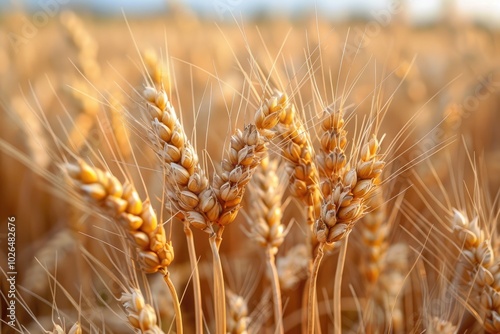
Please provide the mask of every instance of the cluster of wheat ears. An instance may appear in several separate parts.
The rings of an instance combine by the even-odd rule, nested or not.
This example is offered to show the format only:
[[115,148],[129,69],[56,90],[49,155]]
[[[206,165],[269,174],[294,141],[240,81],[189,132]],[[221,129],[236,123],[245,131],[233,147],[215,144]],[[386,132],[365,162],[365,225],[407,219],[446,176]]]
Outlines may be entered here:
[[[496,229],[499,217],[499,136],[494,129],[499,119],[499,80],[493,60],[500,52],[498,45],[486,50],[491,59],[470,60],[481,77],[468,73],[459,81],[456,68],[443,75],[444,85],[435,89],[426,69],[448,64],[409,52],[407,45],[397,44],[377,64],[369,58],[387,45],[392,29],[417,42],[427,33],[402,26],[386,29],[367,43],[350,41],[348,33],[334,32],[316,18],[303,24],[315,31],[301,44],[292,40],[292,56],[288,56],[286,42],[266,41],[260,31],[249,33],[243,25],[214,27],[178,12],[161,34],[150,37],[154,22],[127,22],[129,33],[110,24],[103,36],[92,36],[84,22],[72,12],[62,12],[57,21],[29,43],[47,43],[70,59],[71,67],[57,74],[56,64],[46,65],[47,72],[37,73],[36,60],[19,57],[37,46],[21,45],[16,57],[0,50],[0,59],[11,63],[11,69],[0,67],[2,75],[23,77],[22,63],[31,71],[29,93],[13,93],[11,99],[2,93],[1,109],[20,130],[1,125],[2,180],[7,192],[19,194],[1,215],[17,216],[18,246],[17,321],[13,328],[2,318],[1,330],[23,333],[218,333],[477,333],[500,333],[500,253]],[[438,27],[428,28],[437,41],[456,38],[461,47],[469,42],[461,34],[500,40],[496,33],[454,26],[456,36]],[[119,41],[105,39],[111,35],[128,40],[129,59],[118,55],[105,69],[97,54],[109,42],[114,49]],[[169,53],[188,49],[186,58],[165,56],[165,48],[147,49],[140,43],[142,38],[157,46],[164,37]],[[265,23],[262,31],[284,31],[282,22]],[[481,115],[469,111],[471,98],[476,98]],[[10,180],[19,169],[25,175],[21,184]],[[2,315],[8,299],[2,280]],[[198,48],[211,42],[215,55]],[[221,39],[229,40],[229,50],[221,51]],[[46,199],[33,199],[31,193],[45,193]],[[181,40],[188,31],[193,38]]]

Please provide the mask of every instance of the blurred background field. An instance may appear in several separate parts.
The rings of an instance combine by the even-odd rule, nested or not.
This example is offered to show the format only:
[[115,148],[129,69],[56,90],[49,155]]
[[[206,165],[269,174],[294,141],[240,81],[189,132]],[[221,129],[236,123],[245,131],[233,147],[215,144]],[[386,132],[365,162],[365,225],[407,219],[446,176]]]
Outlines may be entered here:
[[[393,208],[397,194],[410,185],[417,189],[424,184],[439,199],[444,189],[450,189],[452,199],[463,204],[469,196],[464,189],[459,195],[451,184],[470,185],[475,181],[466,153],[474,155],[485,177],[484,192],[494,199],[500,185],[500,79],[500,7],[493,1],[442,1],[438,5],[403,1],[394,6],[380,0],[372,7],[358,0],[355,5],[334,6],[326,1],[317,3],[318,12],[310,5],[288,1],[270,7],[247,8],[245,1],[179,2],[124,3],[124,17],[115,3],[106,8],[91,2],[37,1],[0,7],[0,138],[5,144],[0,151],[0,239],[6,232],[6,217],[17,217],[17,282],[27,311],[18,308],[18,320],[32,333],[48,330],[59,320],[97,324],[111,332],[133,332],[123,324],[124,315],[114,309],[120,290],[84,253],[83,248],[108,267],[114,256],[126,264],[125,256],[107,245],[117,241],[107,220],[68,203],[59,177],[59,185],[38,174],[60,175],[57,164],[62,162],[61,142],[83,157],[108,163],[111,170],[119,174],[119,166],[127,166],[141,195],[148,193],[157,212],[161,212],[162,181],[158,161],[133,117],[141,111],[141,97],[148,62],[164,64],[165,71],[159,74],[187,130],[210,171],[220,161],[229,135],[251,119],[259,102],[251,93],[241,69],[251,72],[250,56],[269,74],[273,84],[290,94],[312,126],[317,123],[313,82],[317,84],[324,100],[332,102],[342,97],[350,110],[362,115],[371,111],[373,96],[380,96],[381,104],[390,101],[380,132],[388,134],[383,143],[395,142],[407,123],[403,141],[391,155],[393,171],[406,166],[406,161],[420,162],[403,169],[402,177],[388,185],[388,205]],[[437,312],[426,306],[427,283],[439,278],[439,264],[424,245],[432,219],[441,206],[422,200],[421,191],[410,188],[391,228],[390,243],[405,242],[409,247],[406,287],[398,298],[404,301],[404,321],[398,332],[421,332],[427,328],[426,318]],[[265,285],[253,282],[265,282],[265,271],[259,250],[246,236],[242,228],[249,225],[243,213],[226,231],[222,245],[228,288],[246,297],[251,314],[259,324],[253,332],[266,329],[265,307],[259,303]],[[185,317],[185,331],[189,333],[192,293],[189,287],[190,272],[182,225],[174,222],[170,228],[177,257],[170,270],[180,293],[187,291],[182,306]],[[286,332],[300,332],[300,311],[304,277],[299,278],[298,286],[284,292]],[[344,287],[346,303],[352,310],[345,314],[346,319],[356,319],[356,305],[349,284],[362,296],[366,293],[353,265],[346,273]],[[166,333],[173,316],[164,287],[152,276],[149,280]],[[202,232],[194,231],[205,290],[210,292],[209,249]],[[302,227],[295,223],[278,256],[283,255],[297,243],[304,241]],[[305,220],[293,199],[285,212],[285,222]],[[359,265],[356,254],[362,253],[362,240],[353,238],[347,260]],[[332,275],[325,270],[319,284],[330,289]],[[204,305],[208,326],[212,326],[210,295]],[[329,309],[322,309],[322,328],[330,328]],[[4,243],[0,243],[0,262],[3,269],[6,263]],[[326,268],[335,268],[335,257],[328,257]],[[2,278],[1,290],[5,296],[7,286]],[[2,297],[2,321],[7,307]],[[478,330],[478,324],[470,319],[471,328]]]

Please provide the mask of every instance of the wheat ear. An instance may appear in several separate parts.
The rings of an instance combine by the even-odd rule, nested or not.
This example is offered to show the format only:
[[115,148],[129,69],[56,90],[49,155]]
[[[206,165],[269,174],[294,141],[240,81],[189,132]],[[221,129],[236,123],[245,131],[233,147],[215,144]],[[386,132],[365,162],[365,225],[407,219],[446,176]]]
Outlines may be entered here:
[[374,180],[379,177],[385,164],[378,156],[379,143],[375,136],[363,144],[359,152],[359,160],[351,165],[345,154],[345,150],[347,143],[347,132],[344,128],[345,121],[341,110],[331,110],[327,108],[322,124],[321,149],[318,158],[318,164],[320,169],[321,181],[320,187],[323,200],[319,217],[315,222],[313,231],[319,244],[314,262],[310,280],[309,300],[308,333],[314,333],[314,308],[316,297],[316,280],[325,245],[332,245],[336,242],[343,240],[340,251],[335,278],[333,307],[334,313],[334,333],[341,333],[341,283],[349,233],[355,224],[363,215],[366,209],[366,201],[376,186]]
[[130,135],[129,130],[126,125],[126,121],[124,113],[124,108],[122,103],[123,97],[121,93],[116,90],[115,89],[109,97],[109,108],[111,116],[111,126],[114,138],[122,156],[126,160],[131,156]]
[[316,217],[319,215],[319,210],[321,199],[320,193],[318,187],[319,174],[315,162],[314,150],[307,130],[304,126],[297,113],[295,106],[290,100],[286,94],[276,91],[276,95],[283,111],[281,115],[277,129],[282,141],[282,152],[287,164],[287,169],[290,176],[289,184],[292,195],[300,199],[307,206],[307,223],[312,226]]
[[146,303],[144,297],[139,289],[132,288],[130,291],[124,292],[119,300],[125,309],[128,321],[132,326],[141,333],[148,334],[162,334],[164,333],[157,324],[157,318],[155,310],[152,305]]
[[247,185],[255,172],[261,161],[267,154],[267,145],[268,141],[274,138],[276,134],[275,127],[285,110],[285,108],[282,95],[276,94],[264,102],[256,113],[254,119],[255,124],[250,124],[244,127],[243,131],[238,130],[231,137],[230,146],[227,152],[227,157],[222,161],[220,171],[214,176],[213,185],[216,194],[222,209],[217,221],[219,226],[224,227],[234,220],[241,206],[241,202]]
[[[257,111],[256,117],[256,125],[246,125],[243,131],[238,130],[231,136],[230,145],[228,152],[228,157],[223,160],[221,164],[221,171],[214,176],[213,185],[218,200],[221,207],[221,211],[217,222],[220,227],[216,236],[210,238],[211,247],[214,255],[214,272],[217,278],[214,282],[214,290],[216,293],[215,301],[219,300],[217,304],[216,315],[218,323],[223,321],[226,313],[224,300],[225,296],[224,280],[220,258],[218,251],[222,239],[221,237],[225,227],[235,219],[241,206],[241,201],[247,185],[258,166],[267,153],[267,141],[272,133],[272,129],[277,122],[276,110],[272,109],[274,105],[268,103],[267,107],[261,108]],[[226,333],[225,322],[221,327],[220,333]]]
[[92,81],[99,79],[101,76],[101,69],[99,63],[97,62],[98,46],[96,41],[86,28],[82,20],[72,11],[64,11],[61,15],[61,23],[69,35],[73,43],[77,48],[79,53],[78,56],[79,64],[84,75]]
[[248,316],[248,307],[246,302],[244,298],[229,290],[227,290],[227,295],[228,305],[229,311],[227,317],[227,334],[248,334],[248,324],[250,323],[250,319]]
[[63,228],[50,237],[50,239],[38,249],[34,258],[27,270],[22,285],[34,293],[39,294],[47,290],[47,279],[46,281],[47,272],[53,272],[57,266],[58,262],[74,253],[78,241],[75,235],[75,233],[68,228]]
[[276,93],[265,101],[257,111],[254,117],[254,124],[250,124],[245,126],[243,131],[238,130],[231,137],[229,148],[227,151],[227,157],[222,161],[220,170],[214,177],[213,184],[213,188],[217,196],[221,209],[217,222],[220,227],[219,232],[219,238],[222,233],[224,227],[234,221],[241,206],[241,202],[247,185],[260,162],[267,154],[267,143],[276,136],[276,132],[275,127],[284,112],[284,108],[283,97],[278,93]]
[[[221,163],[221,170],[214,176],[213,185],[221,210],[217,222],[219,229],[216,236],[211,236],[209,239],[214,259],[214,285],[217,323],[224,322],[226,313],[224,300],[225,296],[224,282],[222,268],[218,250],[222,239],[221,237],[225,227],[233,221],[239,211],[246,186],[255,172],[257,167],[268,151],[267,142],[275,136],[274,128],[278,122],[283,109],[276,96],[271,96],[257,111],[254,119],[256,123],[245,126],[243,131],[238,130],[231,137],[228,155]],[[226,333],[225,323],[222,323],[217,333]]]
[[77,321],[67,332],[59,325],[57,324],[55,324],[53,329],[52,331],[48,331],[45,333],[50,334],[82,334],[82,330],[80,325]]
[[147,49],[142,52],[143,59],[145,64],[147,68],[148,74],[157,89],[163,89],[166,91],[170,91],[170,77],[169,73],[168,68],[163,62],[159,60],[158,56],[154,49]]
[[[388,237],[390,229],[389,221],[384,195],[380,187],[368,201],[368,206],[373,209],[363,217],[362,224],[361,234],[365,252],[364,259],[363,273],[369,285],[373,285],[378,279],[381,273],[384,269],[384,260],[388,246]],[[375,183],[381,183],[377,179]]]
[[458,333],[458,329],[456,325],[453,325],[450,321],[446,320],[444,320],[435,316],[429,321],[430,323],[427,327],[427,333],[432,334],[456,334]]
[[403,303],[400,295],[405,283],[405,279],[408,273],[408,253],[409,249],[406,243],[398,243],[390,246],[387,251],[385,258],[385,266],[379,277],[371,297],[375,304],[374,310],[379,313],[375,314],[375,319],[379,320],[383,323],[390,323],[390,327],[394,333],[404,333],[404,314]]
[[147,102],[147,108],[151,121],[151,128],[150,139],[156,147],[156,151],[164,163],[166,170],[167,194],[171,210],[179,216],[179,218],[184,219],[193,226],[206,232],[210,235],[214,233],[213,222],[218,219],[221,208],[214,192],[210,186],[204,172],[200,167],[197,153],[189,141],[173,107],[165,91],[150,87],[145,88],[143,95]]
[[166,169],[166,190],[169,204],[167,208],[175,215],[182,219],[185,225],[184,229],[187,240],[191,266],[193,270],[193,285],[195,300],[196,331],[200,334],[203,330],[202,315],[202,303],[201,298],[199,276],[192,232],[189,227],[191,225],[206,232],[210,235],[215,235],[212,225],[218,218],[221,211],[221,207],[214,191],[210,186],[207,177],[199,165],[199,161],[196,151],[188,139],[174,109],[169,100],[164,90],[146,86],[143,95],[147,102],[147,107],[151,121],[150,139],[155,146],[156,150]]
[[[209,240],[211,244],[216,242],[216,234],[212,226],[218,219],[222,210],[219,200],[199,164],[198,157],[194,148],[188,140],[183,128],[178,119],[176,113],[165,92],[152,87],[147,87],[143,94],[147,102],[147,108],[152,121],[151,140],[156,147],[156,151],[163,161],[167,172],[166,181],[166,190],[169,202],[169,209],[186,223],[204,231],[210,235]],[[224,324],[225,304],[224,300],[222,267],[217,247],[211,245],[214,261],[214,290],[216,297],[214,301],[217,319],[218,333],[225,333]],[[199,292],[199,275],[196,268],[194,280],[195,301],[196,307],[197,331],[202,331],[201,297]],[[197,266],[191,231],[185,227],[191,266]]]
[[[60,20],[62,25],[65,29],[78,51],[78,64],[80,69],[86,80],[95,84],[101,79],[101,69],[97,59],[98,49],[99,47],[96,41],[86,28],[82,20],[73,11],[65,11],[61,13]],[[88,134],[92,129],[95,124],[95,115],[99,112],[100,104],[96,99],[89,98],[91,92],[88,82],[79,79],[73,84],[74,88],[74,96],[81,104],[81,113],[77,115],[74,126],[69,135],[69,143],[74,146],[75,151],[79,151],[84,147]]]
[[285,255],[277,258],[276,263],[281,290],[288,290],[292,289],[303,279],[307,277],[310,258],[306,245],[302,244],[298,244],[287,251]]
[[252,220],[250,236],[256,243],[265,248],[266,256],[266,261],[272,286],[276,332],[283,333],[283,326],[282,322],[283,316],[280,283],[276,266],[275,257],[279,246],[283,243],[285,235],[285,228],[281,221],[282,219],[281,201],[283,193],[283,187],[280,186],[279,178],[277,174],[278,164],[277,160],[270,161],[267,156],[261,163],[250,184],[250,219]]
[[495,254],[492,244],[492,240],[487,238],[485,231],[481,228],[478,215],[471,220],[463,213],[455,209],[452,223],[453,231],[458,241],[462,247],[461,256],[461,262],[465,269],[467,287],[466,296],[470,293],[473,302],[479,304],[480,314],[482,317],[484,329],[489,333],[500,333],[500,262],[495,258]]
[[65,165],[65,169],[75,188],[85,195],[89,202],[99,207],[104,213],[114,219],[119,225],[130,237],[138,252],[138,259],[142,269],[146,273],[154,273],[158,271],[162,273],[171,293],[176,313],[176,324],[178,333],[182,333],[182,319],[179,300],[170,280],[167,268],[173,260],[174,254],[171,242],[167,242],[164,227],[158,224],[156,215],[148,200],[142,201],[131,183],[123,184],[109,172],[88,165],[81,159],[77,163]]

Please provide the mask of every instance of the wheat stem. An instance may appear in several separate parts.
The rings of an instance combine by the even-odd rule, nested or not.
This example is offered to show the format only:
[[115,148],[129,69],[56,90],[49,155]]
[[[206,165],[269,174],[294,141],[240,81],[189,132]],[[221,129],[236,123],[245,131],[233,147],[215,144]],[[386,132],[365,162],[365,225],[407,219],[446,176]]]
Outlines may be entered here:
[[215,311],[216,331],[217,334],[226,334],[226,324],[225,320],[226,314],[224,281],[221,261],[218,249],[217,234],[213,233],[209,238],[211,248],[213,255],[213,262],[214,284],[214,307]]
[[[301,309],[301,333],[306,333],[308,326],[308,319],[309,313],[308,302],[310,287],[310,280],[311,276],[309,275],[305,282],[304,288],[302,292]],[[312,259],[309,260],[308,269],[308,273],[312,272]]]
[[177,334],[183,334],[182,315],[180,307],[180,304],[177,293],[173,284],[170,278],[170,274],[166,269],[163,273],[164,277],[163,275],[164,280],[168,287],[172,298],[176,319],[176,324]]
[[338,259],[335,277],[334,288],[333,304],[334,320],[334,334],[341,334],[341,290],[343,270],[346,257],[346,253],[349,235],[351,233],[347,233],[340,247],[339,257]]
[[318,247],[316,256],[314,260],[309,283],[308,303],[307,307],[308,309],[308,313],[307,324],[308,322],[307,331],[308,334],[314,334],[315,317],[316,305],[316,285],[319,269],[324,253],[323,248],[324,250],[325,243],[320,243]]
[[194,297],[195,326],[197,334],[203,333],[202,306],[200,280],[195,247],[193,235],[188,222],[184,222],[184,230],[186,237],[191,268]]
[[283,320],[282,304],[280,287],[278,275],[276,266],[275,261],[274,251],[273,247],[268,247],[266,251],[266,256],[268,269],[270,273],[270,277],[271,281],[273,294],[274,314],[275,323],[276,329],[274,333],[278,333],[283,334],[284,332],[282,318]]
[[217,233],[216,237],[216,241],[217,249],[219,250],[222,240],[222,235],[224,231],[225,227],[224,226],[220,226],[216,233]]

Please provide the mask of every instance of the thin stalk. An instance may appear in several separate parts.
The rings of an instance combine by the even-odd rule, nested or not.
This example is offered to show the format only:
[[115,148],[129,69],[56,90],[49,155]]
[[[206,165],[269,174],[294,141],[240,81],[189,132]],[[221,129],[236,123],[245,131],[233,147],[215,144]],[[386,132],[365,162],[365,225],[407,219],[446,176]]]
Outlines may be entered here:
[[345,262],[349,233],[347,233],[342,244],[340,248],[339,256],[336,270],[334,286],[333,306],[334,318],[334,334],[341,334],[342,329],[341,322],[341,288],[343,271]]
[[274,314],[275,323],[276,329],[274,333],[284,334],[283,321],[283,316],[281,294],[279,280],[276,266],[275,262],[275,258],[272,247],[267,247],[266,251],[266,255],[268,268],[271,274],[271,281],[273,294]]
[[[308,270],[309,274],[306,280],[302,296],[302,319],[301,323],[302,323],[301,327],[302,333],[305,333],[308,327],[308,321],[307,321],[309,314],[308,302],[311,280],[313,265],[312,259],[310,259],[308,265]],[[306,212],[308,225],[312,228],[315,220],[315,214],[313,205],[309,205]],[[311,245],[311,253],[314,257],[315,252],[314,251],[320,246],[313,241],[312,242],[311,236],[308,234],[306,238],[306,244]]]
[[312,270],[312,260],[309,260],[308,271],[309,275],[305,282],[304,288],[302,293],[301,316],[301,333],[306,333],[307,329],[308,323],[307,319],[309,310],[308,309],[307,304],[308,306],[309,287],[310,283],[310,274]]
[[[307,320],[308,312],[308,306],[307,308],[308,303],[308,299],[309,284],[310,280],[309,277],[306,281],[304,291],[303,289],[302,304],[302,315],[301,313],[302,321],[301,332],[306,334],[308,324]],[[320,315],[318,311],[318,304],[316,299],[314,304],[315,310],[314,312],[315,316],[315,324],[316,322],[315,328],[316,334],[320,334],[322,333],[321,328]],[[311,263],[311,269],[312,267],[312,261]]]
[[182,315],[180,305],[177,293],[173,284],[170,278],[169,272],[165,270],[163,273],[164,275],[164,280],[168,287],[172,298],[176,320],[175,318],[176,324],[177,334],[183,334]]
[[222,241],[222,235],[224,231],[224,226],[220,226],[218,230],[217,231],[216,241],[217,249],[219,249]]
[[191,268],[193,275],[192,280],[194,295],[195,326],[197,334],[203,334],[202,308],[201,292],[199,272],[198,267],[195,247],[193,235],[188,223],[184,222],[184,230],[186,237]]
[[318,247],[316,256],[312,267],[309,285],[309,295],[307,308],[308,312],[307,324],[308,322],[307,331],[308,334],[314,334],[314,327],[316,320],[315,321],[316,301],[316,283],[320,265],[324,254],[324,243],[320,243]]
[[226,323],[225,319],[226,315],[225,294],[224,281],[221,261],[218,249],[217,234],[213,233],[209,239],[210,244],[213,255],[214,288],[214,303],[216,326],[216,334],[226,334]]

